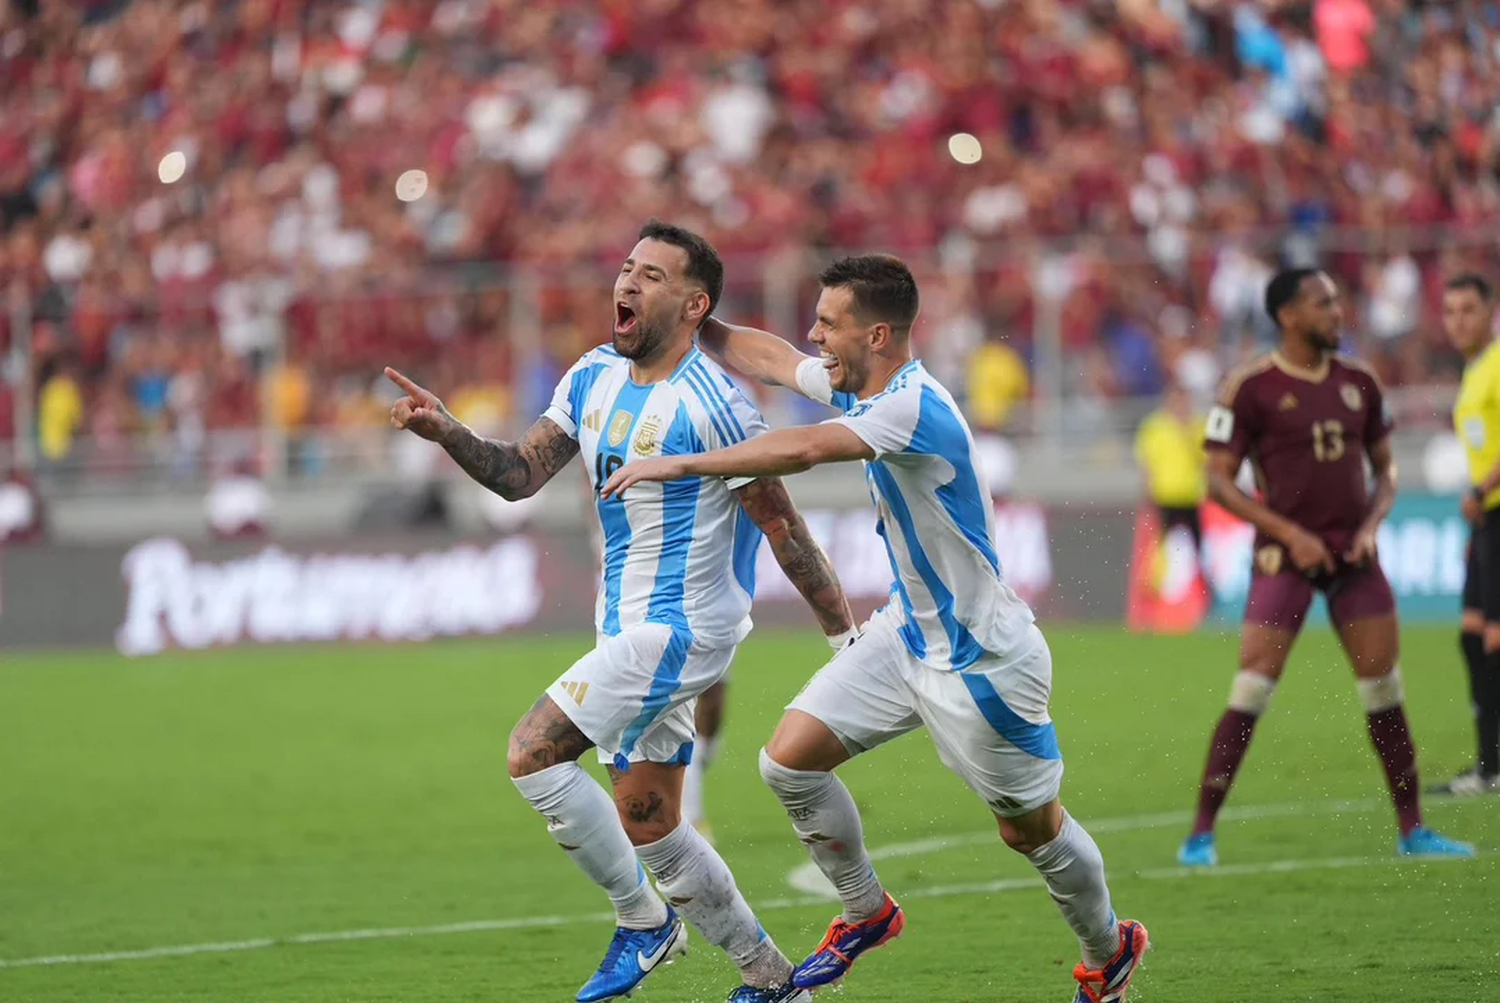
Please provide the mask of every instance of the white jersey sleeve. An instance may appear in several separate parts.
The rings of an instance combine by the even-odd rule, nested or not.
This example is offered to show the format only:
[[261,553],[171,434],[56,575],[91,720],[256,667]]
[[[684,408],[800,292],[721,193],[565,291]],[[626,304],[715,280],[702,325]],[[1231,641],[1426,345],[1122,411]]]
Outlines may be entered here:
[[796,389],[805,396],[819,403],[846,410],[855,404],[855,395],[834,390],[827,369],[820,358],[809,358],[800,363],[796,371]]
[[921,393],[919,385],[913,384],[879,394],[865,401],[854,403],[842,416],[828,420],[849,428],[873,450],[877,459],[907,451],[915,437],[921,409]]
[[598,377],[609,368],[601,349],[594,349],[582,356],[563,376],[556,387],[551,403],[544,411],[542,416],[554,422],[571,438],[577,439],[578,426],[589,393]]

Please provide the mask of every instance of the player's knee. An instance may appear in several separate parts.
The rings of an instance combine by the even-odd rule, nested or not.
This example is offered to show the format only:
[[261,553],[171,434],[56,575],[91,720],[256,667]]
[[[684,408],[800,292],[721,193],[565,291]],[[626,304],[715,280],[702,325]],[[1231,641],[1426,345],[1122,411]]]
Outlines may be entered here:
[[765,784],[784,802],[791,798],[797,798],[805,794],[811,779],[806,771],[791,768],[777,761],[768,747],[763,747],[760,751],[758,759],[760,776]]
[[1398,667],[1383,675],[1375,678],[1362,678],[1357,681],[1357,687],[1363,704],[1367,714],[1377,714],[1400,706],[1404,699],[1404,692]]
[[1008,817],[997,816],[1001,838],[1009,848],[1024,855],[1028,855],[1057,838],[1065,821],[1066,817],[1059,803],[1055,800],[1020,816]]
[[507,766],[510,779],[518,779],[536,772],[543,767],[535,762],[534,758],[521,740],[519,733],[520,729],[519,724],[510,734],[507,747]]
[[1271,676],[1242,669],[1235,677],[1232,684],[1228,704],[1229,709],[1257,717],[1263,714],[1268,708],[1277,685],[1277,680]]
[[673,833],[681,824],[680,805],[654,792],[643,797],[617,801],[620,820],[632,845],[639,847],[658,842]]

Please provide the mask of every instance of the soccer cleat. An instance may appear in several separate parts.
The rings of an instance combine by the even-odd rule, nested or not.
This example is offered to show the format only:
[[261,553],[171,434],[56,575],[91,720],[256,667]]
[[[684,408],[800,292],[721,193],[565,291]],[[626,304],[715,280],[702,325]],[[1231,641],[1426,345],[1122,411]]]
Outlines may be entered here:
[[1177,853],[1177,859],[1180,866],[1189,867],[1212,867],[1217,865],[1218,859],[1213,832],[1191,834],[1184,842]]
[[844,977],[860,955],[899,936],[904,931],[905,915],[899,905],[886,893],[883,909],[873,918],[857,924],[848,923],[841,916],[834,919],[818,949],[794,970],[792,980],[797,987],[811,989],[833,983]]
[[1133,974],[1139,968],[1150,945],[1146,928],[1137,921],[1126,920],[1119,924],[1121,945],[1115,955],[1099,970],[1090,970],[1082,962],[1075,968],[1074,977],[1079,984],[1073,1003],[1118,1003],[1125,1000]]
[[597,1003],[629,996],[642,981],[657,967],[686,953],[687,932],[683,922],[671,907],[667,905],[668,919],[661,927],[648,930],[617,929],[604,958],[596,972],[575,996],[578,1003]]
[[779,987],[761,988],[743,985],[734,990],[728,997],[727,1003],[812,1003],[812,993],[789,982]]
[[1430,787],[1426,793],[1434,795],[1444,795],[1460,797],[1470,797],[1493,793],[1500,793],[1500,774],[1488,775],[1482,773],[1475,767],[1457,776],[1451,781]]
[[1422,827],[1418,827],[1399,839],[1397,855],[1421,857],[1468,858],[1475,856],[1475,850],[1472,845],[1454,840],[1432,830]]

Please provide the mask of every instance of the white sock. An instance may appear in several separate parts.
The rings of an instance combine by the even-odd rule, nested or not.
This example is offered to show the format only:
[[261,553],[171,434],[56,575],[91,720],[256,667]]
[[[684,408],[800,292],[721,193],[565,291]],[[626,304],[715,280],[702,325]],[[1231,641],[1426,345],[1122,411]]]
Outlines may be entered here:
[[646,879],[619,818],[614,801],[606,791],[575,762],[567,762],[512,780],[522,795],[547,820],[549,833],[588,877],[605,890],[614,905],[620,926],[632,929],[653,929],[667,922],[666,907]]
[[705,776],[716,754],[718,742],[717,738],[700,738],[695,743],[692,760],[685,769],[681,808],[681,817],[695,827],[705,819],[704,800],[704,790]]
[[1062,826],[1057,837],[1026,856],[1046,882],[1049,892],[1080,941],[1085,964],[1094,969],[1102,968],[1119,949],[1119,929],[1106,883],[1103,857],[1092,837],[1065,811]]
[[793,967],[762,928],[738,888],[726,863],[691,825],[684,822],[663,839],[635,848],[640,859],[654,874],[661,893],[706,940],[722,948],[740,968],[746,984],[759,987],[779,986],[788,980]]
[[876,917],[884,906],[885,894],[864,845],[861,820],[852,797],[839,778],[829,772],[793,770],[776,763],[763,748],[760,754],[761,775],[780,800],[792,821],[793,828],[819,868],[835,887],[844,906],[844,918],[852,924]]

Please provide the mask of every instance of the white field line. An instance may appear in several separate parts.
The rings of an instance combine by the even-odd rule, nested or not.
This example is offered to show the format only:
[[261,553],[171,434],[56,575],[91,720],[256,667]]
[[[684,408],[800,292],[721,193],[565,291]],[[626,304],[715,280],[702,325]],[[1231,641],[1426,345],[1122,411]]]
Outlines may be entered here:
[[[1288,803],[1225,808],[1219,818],[1228,821],[1243,821],[1314,815],[1360,814],[1388,807],[1388,802],[1371,800],[1309,804]],[[980,832],[927,838],[886,845],[869,850],[872,861],[920,856],[943,850],[978,845],[999,845],[999,833],[993,828]],[[1085,828],[1092,834],[1136,831],[1187,826],[1194,820],[1194,813],[1189,810],[1084,820]],[[794,890],[829,901],[837,900],[836,892],[815,864],[809,861],[791,870],[786,881]],[[1027,879],[1030,888],[1035,879]]]
[[[611,911],[566,916],[552,915],[461,922],[437,925],[357,929],[211,943],[177,945],[97,953],[63,954],[17,959],[0,959],[0,969],[107,963],[254,951],[282,946],[450,935],[479,932],[548,928],[581,923],[605,923],[615,918]],[[1119,873],[1115,880],[1191,880],[1380,866],[1410,862],[1394,856],[1381,858],[1343,857],[1221,865],[1213,869],[1166,868]],[[1363,813],[1384,806],[1384,802],[1333,802],[1325,805],[1269,805],[1224,811],[1222,818],[1259,819],[1311,814]],[[943,898],[979,894],[994,894],[1043,886],[1039,878],[1027,877],[975,883],[930,886],[903,890],[902,899]],[[870,851],[873,859],[885,859],[909,856],[953,847],[992,842],[998,838],[992,831],[894,844]],[[1190,813],[1178,812],[1093,820],[1087,826],[1093,832],[1122,832],[1180,825],[1192,819]],[[823,905],[829,900],[822,893],[756,902],[753,907],[763,911]]]

